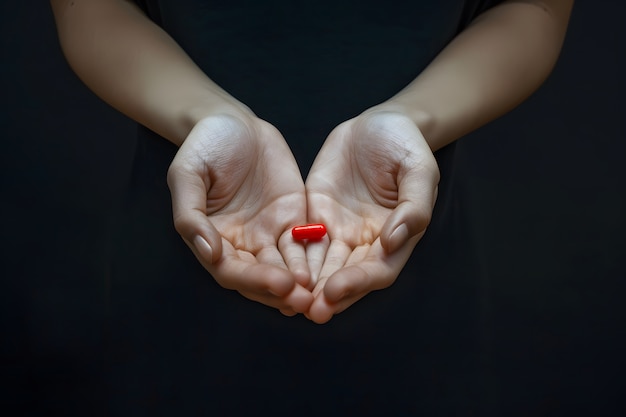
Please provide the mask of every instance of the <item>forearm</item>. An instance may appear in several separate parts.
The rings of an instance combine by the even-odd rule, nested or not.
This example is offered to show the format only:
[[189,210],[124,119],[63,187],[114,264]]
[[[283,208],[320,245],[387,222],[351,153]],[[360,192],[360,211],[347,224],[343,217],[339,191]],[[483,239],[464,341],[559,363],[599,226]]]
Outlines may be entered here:
[[537,89],[549,75],[559,55],[565,34],[573,1],[567,0],[546,1],[509,1],[489,10],[475,20],[468,28],[455,38],[413,82],[391,99],[374,108],[380,110],[400,110],[410,115],[424,135],[433,151],[438,149],[513,109]]
[[167,33],[151,21],[131,1],[117,0],[51,0],[61,45],[70,66],[86,85],[102,99],[126,115],[151,129],[179,146],[193,126],[206,115],[216,112],[251,114],[250,110],[227,93],[209,79]]

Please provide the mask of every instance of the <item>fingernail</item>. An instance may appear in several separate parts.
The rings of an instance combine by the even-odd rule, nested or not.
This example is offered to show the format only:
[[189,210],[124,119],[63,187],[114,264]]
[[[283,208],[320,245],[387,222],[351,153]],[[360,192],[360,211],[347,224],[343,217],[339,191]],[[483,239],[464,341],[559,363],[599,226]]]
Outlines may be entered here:
[[393,252],[401,247],[408,240],[409,236],[409,232],[406,224],[403,223],[397,227],[391,234],[389,238],[389,244],[390,252]]
[[205,239],[202,236],[198,235],[194,238],[193,242],[197,250],[203,258],[212,263],[212,258],[213,252],[211,247]]

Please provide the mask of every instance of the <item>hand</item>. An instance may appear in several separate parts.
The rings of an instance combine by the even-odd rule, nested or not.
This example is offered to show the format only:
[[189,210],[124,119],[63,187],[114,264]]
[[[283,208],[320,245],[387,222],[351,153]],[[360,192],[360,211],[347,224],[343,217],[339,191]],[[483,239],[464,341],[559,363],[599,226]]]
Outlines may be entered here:
[[315,322],[324,323],[372,291],[388,287],[394,282],[428,225],[436,198],[439,170],[432,152],[416,125],[401,113],[376,111],[365,113],[340,125],[332,131],[315,160],[306,182],[309,223],[325,223],[328,233],[322,242],[307,244],[307,258],[315,287],[313,291],[315,299],[306,315]]
[[197,258],[222,287],[235,290],[250,299],[278,309],[288,316],[307,311],[314,298],[308,288],[310,276],[303,245],[292,240],[290,231],[293,226],[306,223],[306,200],[304,184],[293,155],[279,132],[268,123],[250,116],[241,117],[218,115],[203,119],[191,131],[174,158],[168,172],[168,184],[171,191],[175,227]]

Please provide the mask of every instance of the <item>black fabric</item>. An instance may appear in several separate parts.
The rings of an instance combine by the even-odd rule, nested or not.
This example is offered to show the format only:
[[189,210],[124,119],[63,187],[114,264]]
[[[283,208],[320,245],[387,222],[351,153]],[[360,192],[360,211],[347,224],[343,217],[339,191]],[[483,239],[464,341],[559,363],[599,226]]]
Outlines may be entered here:
[[[273,310],[219,287],[193,256],[173,228],[169,195],[164,176],[177,148],[141,126],[126,201],[116,225],[107,298],[109,342],[107,346],[105,373],[114,415],[245,415],[270,413],[308,415],[413,415],[426,412],[456,415],[483,408],[486,377],[482,369],[482,290],[469,227],[464,208],[462,184],[454,171],[456,146],[448,146],[436,154],[443,176],[432,225],[393,287],[370,295],[322,327],[301,317],[287,318]],[[443,1],[385,2],[364,1],[356,5],[339,2],[219,2],[170,0],[140,2],[149,15],[172,35],[210,77],[283,133],[300,165],[304,176],[329,131],[341,122],[392,96],[412,80],[470,19],[488,6],[485,2]]]
[[[169,264],[164,272],[130,255],[158,254],[152,240],[170,238],[166,190],[135,210],[137,217],[156,216],[160,221],[123,232],[115,244],[146,249],[116,260],[116,271],[111,270],[109,214],[120,203],[120,183],[129,179],[136,125],[92,94],[71,71],[60,50],[49,2],[0,2],[0,86],[5,104],[0,115],[3,148],[0,157],[0,217],[3,221],[0,265],[0,401],[6,416],[163,416],[232,415],[243,409],[272,410],[272,415],[312,415],[311,410],[331,416],[367,414],[433,416],[625,416],[626,322],[626,216],[626,150],[624,108],[626,57],[624,53],[626,2],[576,2],[564,50],[551,77],[536,94],[516,110],[459,141],[454,159],[454,195],[459,197],[455,248],[466,248],[465,261],[456,256],[443,260],[434,232],[419,246],[409,268],[417,272],[416,262],[430,261],[418,277],[411,314],[426,316],[407,319],[385,306],[380,299],[403,300],[394,287],[365,299],[326,328],[278,317],[216,286],[199,269],[195,278]],[[476,265],[481,267],[478,280],[473,267],[466,273],[438,274],[449,278],[437,284],[437,263],[448,271]],[[193,268],[184,248],[170,252],[165,260]],[[149,139],[151,158],[171,151],[164,141]],[[159,165],[145,162],[142,176],[146,182]],[[262,314],[258,330],[250,324],[250,311]],[[419,334],[421,341],[400,337],[399,327],[406,323],[406,335]],[[399,356],[413,349],[398,372]],[[155,173],[154,182],[163,183],[163,172]],[[397,284],[408,288],[406,272]],[[123,217],[133,223],[128,207]],[[466,301],[460,283],[467,283]],[[200,412],[230,408],[231,412]],[[329,340],[338,348],[333,357]],[[386,400],[390,411],[380,412]]]
[[373,1],[357,2],[306,2],[258,1],[211,2],[200,0],[176,1],[157,0],[140,2],[146,12],[176,40],[202,69],[219,85],[253,109],[259,116],[273,123],[287,139],[305,176],[325,137],[337,124],[390,97],[413,80],[430,61],[471,19],[495,2],[446,0],[438,2],[426,1],[408,2],[397,0],[382,4]]

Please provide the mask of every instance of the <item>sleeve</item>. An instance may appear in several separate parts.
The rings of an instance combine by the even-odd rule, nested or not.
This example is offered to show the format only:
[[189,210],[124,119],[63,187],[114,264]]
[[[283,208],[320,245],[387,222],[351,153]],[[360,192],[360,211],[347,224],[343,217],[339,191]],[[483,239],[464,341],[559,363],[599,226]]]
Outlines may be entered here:
[[476,17],[485,11],[499,4],[504,2],[506,0],[478,0],[476,1],[470,1],[466,2],[460,22],[459,32],[469,25]]
[[162,22],[161,13],[158,1],[152,0],[133,0],[134,3],[153,21],[160,26],[162,26]]

